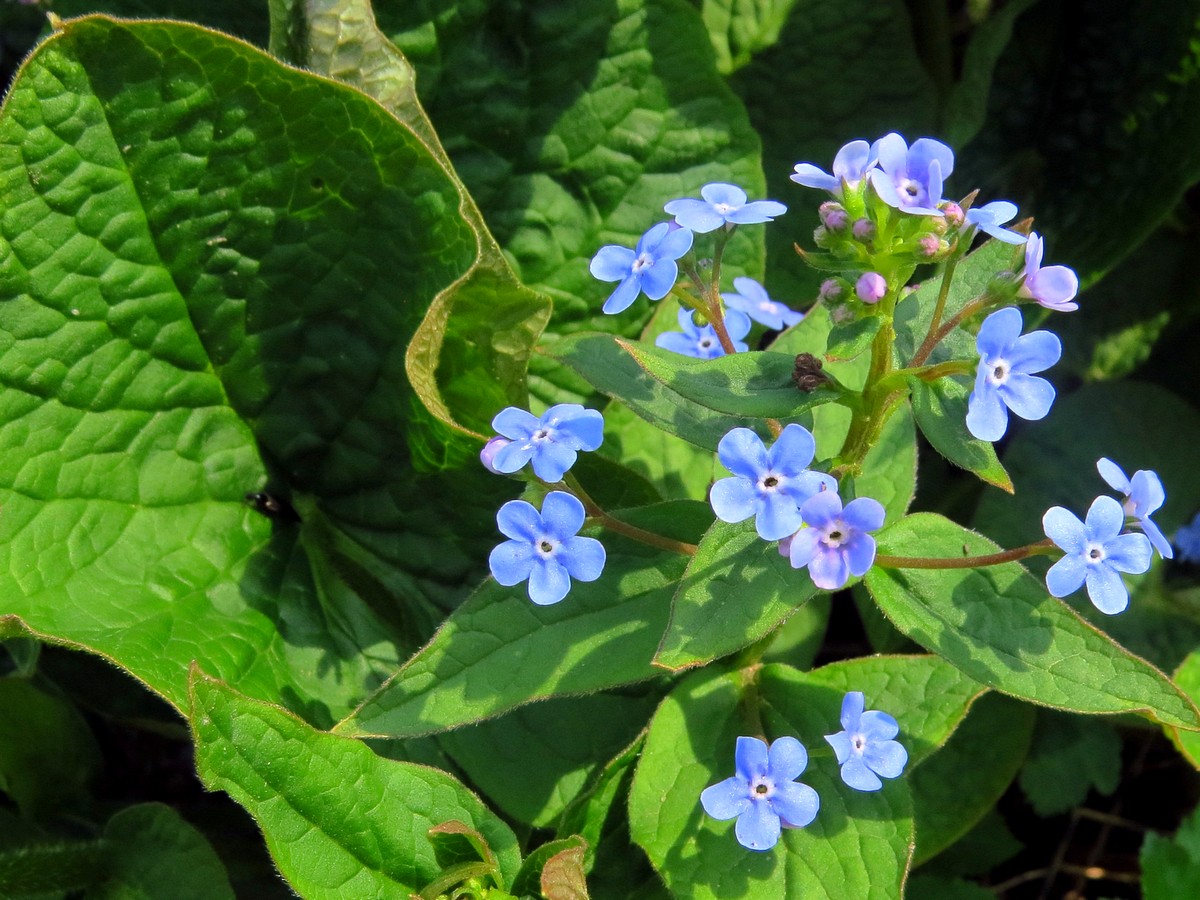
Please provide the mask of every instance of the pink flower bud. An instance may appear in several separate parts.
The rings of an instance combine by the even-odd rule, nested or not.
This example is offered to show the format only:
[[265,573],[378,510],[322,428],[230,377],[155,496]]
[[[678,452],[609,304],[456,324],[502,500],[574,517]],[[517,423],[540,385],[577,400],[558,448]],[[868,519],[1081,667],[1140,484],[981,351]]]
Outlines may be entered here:
[[965,215],[960,205],[951,201],[945,201],[940,207],[946,222],[951,226],[956,228],[961,226],[965,220]]
[[924,234],[918,240],[918,245],[919,253],[927,259],[931,259],[939,255],[943,249],[943,243],[937,234]]
[[853,223],[852,229],[852,233],[855,239],[864,242],[872,240],[876,233],[876,227],[868,218],[860,218]]
[[819,215],[822,222],[827,229],[832,232],[843,232],[849,223],[848,215],[844,207],[832,200],[821,204],[819,208]]
[[509,439],[501,436],[497,436],[490,439],[481,450],[480,457],[481,462],[486,469],[496,474],[505,474],[498,471],[493,465],[493,460],[497,453],[511,442]]
[[876,272],[865,272],[857,281],[855,287],[855,294],[865,303],[872,304],[876,303],[884,297],[887,291],[887,284],[883,276]]
[[818,296],[818,300],[823,301],[831,301],[839,299],[844,293],[843,285],[838,279],[830,278],[823,281],[819,289]]

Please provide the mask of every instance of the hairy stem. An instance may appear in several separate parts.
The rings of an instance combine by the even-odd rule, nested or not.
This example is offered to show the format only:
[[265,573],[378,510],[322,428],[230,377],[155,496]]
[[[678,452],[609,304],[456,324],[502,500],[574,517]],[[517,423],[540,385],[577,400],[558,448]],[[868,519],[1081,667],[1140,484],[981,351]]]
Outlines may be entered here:
[[1017,561],[1034,556],[1053,554],[1057,548],[1049,538],[1045,540],[1009,550],[983,555],[943,558],[894,556],[881,554],[876,556],[874,564],[886,568],[905,569],[968,569],[1002,564]]
[[617,519],[602,509],[586,491],[574,475],[568,473],[564,476],[563,483],[583,504],[589,518],[602,527],[649,546],[689,556],[694,555],[698,549],[696,545],[643,529]]

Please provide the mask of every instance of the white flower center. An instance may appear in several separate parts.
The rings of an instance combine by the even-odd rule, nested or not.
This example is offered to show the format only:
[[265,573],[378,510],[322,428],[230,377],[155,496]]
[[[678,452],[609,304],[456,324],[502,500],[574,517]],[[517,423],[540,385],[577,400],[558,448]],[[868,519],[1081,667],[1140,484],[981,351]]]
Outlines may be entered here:
[[831,523],[822,539],[822,543],[831,548],[835,549],[839,547],[849,539],[851,533],[842,520],[838,519]]
[[768,493],[778,491],[783,483],[784,479],[769,470],[758,480],[758,487],[761,492]]
[[916,205],[921,198],[923,193],[923,188],[920,183],[911,179],[905,178],[900,181],[898,188],[902,202],[906,202],[910,205]]
[[852,748],[855,752],[861,754],[865,748],[867,742],[865,737],[861,734],[856,734],[851,737]]
[[540,536],[534,542],[535,548],[540,557],[544,559],[548,559],[552,557],[557,553],[560,546],[559,542],[548,537],[544,536]]
[[770,798],[775,792],[775,787],[772,779],[765,775],[757,776],[751,783],[750,796],[752,800],[765,800]]
[[1098,564],[1106,558],[1106,553],[1102,544],[1095,542],[1091,542],[1086,545],[1084,555],[1087,563],[1093,565]]
[[1127,516],[1137,518],[1137,505],[1131,496],[1127,496],[1123,503],[1123,510]]
[[539,428],[532,436],[532,440],[536,442],[540,442],[552,439],[552,430],[545,428]]
[[758,307],[762,312],[773,313],[776,304],[772,301],[763,301],[759,303]]
[[644,252],[636,258],[631,267],[632,273],[638,273],[647,268],[652,267],[655,261],[654,257],[648,252]]
[[738,208],[731,204],[722,202],[712,204],[714,210],[719,214],[723,216],[737,209]]
[[990,362],[990,370],[987,377],[988,381],[994,385],[1003,385],[1006,381],[1010,372],[1010,366],[1005,359],[997,359]]

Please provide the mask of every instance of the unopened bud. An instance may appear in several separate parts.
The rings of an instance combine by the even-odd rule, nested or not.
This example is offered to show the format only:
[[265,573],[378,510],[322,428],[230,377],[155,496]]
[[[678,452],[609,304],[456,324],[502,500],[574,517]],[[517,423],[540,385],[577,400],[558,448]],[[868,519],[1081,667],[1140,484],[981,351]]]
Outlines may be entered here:
[[859,299],[866,303],[871,304],[879,302],[887,293],[887,283],[883,276],[876,272],[867,272],[860,276],[855,285],[855,292]]
[[872,240],[876,233],[876,227],[873,222],[866,218],[860,218],[853,223],[852,230],[853,237],[861,242],[866,242]]
[[939,207],[947,224],[953,227],[957,228],[961,226],[965,220],[965,215],[963,210],[960,205],[952,201],[946,201]]
[[497,436],[490,439],[481,450],[480,455],[480,460],[484,467],[495,474],[505,474],[495,468],[493,462],[496,454],[512,441],[502,436]]
[[845,287],[839,279],[834,278],[824,279],[819,288],[818,297],[818,301],[833,301],[842,297],[845,291]]
[[944,256],[949,251],[949,243],[935,234],[924,234],[918,240],[918,250],[921,256],[931,260]]
[[849,222],[848,214],[842,205],[833,201],[826,201],[820,205],[818,212],[822,223],[831,232],[840,232],[845,230]]

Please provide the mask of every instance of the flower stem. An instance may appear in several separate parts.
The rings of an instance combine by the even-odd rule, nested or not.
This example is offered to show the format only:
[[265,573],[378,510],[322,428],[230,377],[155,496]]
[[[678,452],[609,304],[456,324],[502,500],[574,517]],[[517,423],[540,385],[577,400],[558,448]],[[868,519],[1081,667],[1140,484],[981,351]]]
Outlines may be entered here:
[[943,324],[936,329],[931,328],[930,332],[909,363],[910,367],[922,366],[936,347],[951,331],[965,320],[986,307],[990,299],[986,293],[973,299],[963,306],[959,311]]
[[984,567],[1012,562],[1039,555],[1048,555],[1054,553],[1057,548],[1049,538],[1044,540],[1013,549],[985,555],[944,558],[890,556],[882,554],[876,556],[874,564],[886,568],[907,569],[960,569]]
[[563,484],[582,502],[589,517],[602,527],[649,546],[689,556],[694,555],[698,549],[696,545],[643,529],[615,518],[601,508],[585,490],[574,475],[568,473],[564,475]]

